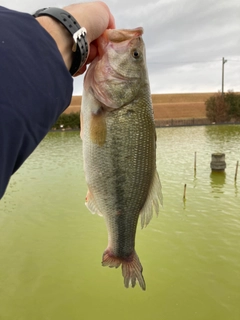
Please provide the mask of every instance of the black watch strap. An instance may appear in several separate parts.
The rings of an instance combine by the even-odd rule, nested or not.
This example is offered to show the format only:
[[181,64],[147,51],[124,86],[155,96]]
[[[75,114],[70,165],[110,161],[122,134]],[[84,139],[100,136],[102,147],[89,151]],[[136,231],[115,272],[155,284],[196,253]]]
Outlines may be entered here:
[[74,44],[72,49],[73,53],[73,61],[70,70],[71,75],[77,74],[77,72],[83,65],[86,62],[88,54],[88,44],[86,38],[86,33],[87,33],[86,29],[80,26],[73,16],[63,9],[51,7],[49,8],[44,8],[36,11],[33,15],[35,18],[41,16],[49,16],[54,18],[64,26],[69,32],[73,36]]

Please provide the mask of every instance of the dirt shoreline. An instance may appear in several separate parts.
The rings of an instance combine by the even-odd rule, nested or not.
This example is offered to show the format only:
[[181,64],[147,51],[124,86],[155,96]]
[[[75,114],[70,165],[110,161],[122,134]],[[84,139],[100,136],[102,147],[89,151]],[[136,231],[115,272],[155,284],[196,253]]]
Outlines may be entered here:
[[[161,119],[198,118],[206,118],[205,105],[205,101],[211,96],[215,93],[189,93],[187,94],[153,94],[152,99],[154,111],[155,118],[156,120]],[[80,108],[81,102],[81,96],[73,96],[71,102],[70,106],[65,110],[65,113],[78,112]]]
[[[152,98],[154,113],[155,123],[157,127],[161,126],[174,126],[197,125],[202,125],[211,124],[206,116],[206,112],[205,101],[216,93],[177,93],[175,94],[152,94]],[[73,96],[71,102],[70,106],[66,109],[64,113],[79,112],[81,103],[81,96]]]

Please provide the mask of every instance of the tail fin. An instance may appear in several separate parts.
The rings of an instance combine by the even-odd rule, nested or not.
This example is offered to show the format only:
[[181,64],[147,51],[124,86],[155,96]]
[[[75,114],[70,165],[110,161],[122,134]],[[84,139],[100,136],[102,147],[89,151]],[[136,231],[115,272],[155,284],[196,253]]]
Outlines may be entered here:
[[135,287],[136,283],[136,279],[143,290],[146,290],[146,286],[143,275],[142,274],[143,269],[139,259],[135,251],[134,252],[130,259],[124,260],[126,259],[121,259],[112,255],[111,254],[109,250],[106,250],[103,255],[103,258],[102,265],[105,266],[113,267],[118,268],[122,263],[122,274],[124,278],[124,284],[126,288],[128,288],[130,284],[131,287]]

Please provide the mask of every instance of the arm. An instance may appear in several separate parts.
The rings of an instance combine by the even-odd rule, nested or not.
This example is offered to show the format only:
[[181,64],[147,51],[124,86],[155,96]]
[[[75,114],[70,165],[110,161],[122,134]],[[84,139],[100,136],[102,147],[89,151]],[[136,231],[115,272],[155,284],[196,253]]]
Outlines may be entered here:
[[[30,15],[0,7],[0,37],[1,41],[0,50],[0,72],[2,81],[0,81],[0,200],[3,195],[12,174],[19,168],[48,132],[59,116],[70,103],[72,95],[72,78],[69,72],[72,62],[72,51],[73,39],[68,31],[59,23],[55,19],[45,16],[35,19]],[[107,6],[102,1],[70,5],[64,8],[78,21],[81,26],[86,28],[89,50],[89,54],[86,62],[76,75],[84,73],[87,64],[91,62],[97,54],[96,39],[108,28],[114,28],[114,20]]]

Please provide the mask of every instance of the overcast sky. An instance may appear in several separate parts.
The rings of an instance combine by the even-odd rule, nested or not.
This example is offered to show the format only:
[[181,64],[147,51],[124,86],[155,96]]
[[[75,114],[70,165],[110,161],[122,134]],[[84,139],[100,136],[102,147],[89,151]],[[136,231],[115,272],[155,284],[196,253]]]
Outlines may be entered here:
[[[214,92],[221,91],[222,81],[222,57],[228,60],[224,66],[225,72],[224,91],[233,90],[240,93],[240,0],[161,0],[157,1],[147,0],[105,0],[115,17],[117,28],[134,28],[140,26],[144,28],[143,38],[146,46],[147,56],[147,62],[152,93],[177,93],[200,92]],[[52,6],[61,7],[74,2],[70,0],[2,0],[0,5],[17,10],[32,13],[40,8]],[[74,82],[74,94],[82,94],[83,75]]]

